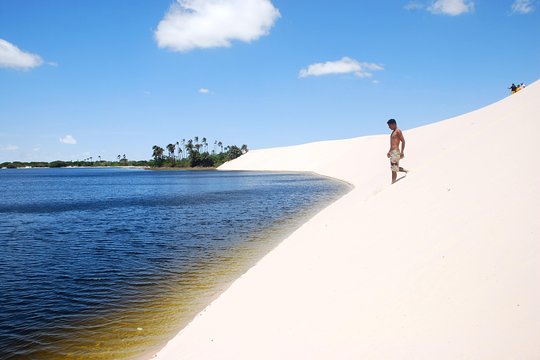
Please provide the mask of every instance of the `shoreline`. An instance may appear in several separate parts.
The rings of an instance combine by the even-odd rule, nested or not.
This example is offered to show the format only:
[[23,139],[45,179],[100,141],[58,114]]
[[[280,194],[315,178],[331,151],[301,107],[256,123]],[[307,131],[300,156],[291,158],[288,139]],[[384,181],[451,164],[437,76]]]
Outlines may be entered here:
[[39,169],[147,169],[150,167],[142,166],[76,166],[54,167],[32,167],[28,167],[7,168],[5,167],[0,168],[0,170],[18,170]]
[[174,167],[160,167],[138,166],[67,166],[65,167],[29,167],[7,168],[0,168],[0,170],[16,170],[39,169],[138,169],[159,171],[166,170],[193,171],[206,171],[217,170],[217,167],[194,167],[190,168]]
[[[529,165],[530,160],[521,155],[534,153],[534,130],[539,130],[537,103],[540,98],[540,85],[538,81],[521,92],[482,109],[444,121],[405,131],[408,146],[403,165],[413,170],[405,179],[391,186],[386,154],[388,135],[373,136],[272,149],[256,150],[221,166],[218,170],[308,171],[342,180],[354,185],[353,190],[315,215],[274,248],[213,301],[155,355],[154,359],[266,359],[289,358],[330,359],[402,359],[404,355],[420,359],[454,359],[462,357],[500,359],[511,357],[534,358],[539,356],[540,312],[535,305],[540,301],[540,287],[535,280],[540,253],[537,243],[540,225],[535,217],[540,211],[540,169]],[[505,169],[485,183],[485,169]],[[337,162],[358,153],[355,167]],[[493,148],[492,142],[505,142],[505,148]]]
[[195,167],[191,168],[173,167],[148,167],[144,169],[146,170],[157,171],[165,171],[163,170],[172,171],[210,171],[217,170],[217,168],[215,167]]

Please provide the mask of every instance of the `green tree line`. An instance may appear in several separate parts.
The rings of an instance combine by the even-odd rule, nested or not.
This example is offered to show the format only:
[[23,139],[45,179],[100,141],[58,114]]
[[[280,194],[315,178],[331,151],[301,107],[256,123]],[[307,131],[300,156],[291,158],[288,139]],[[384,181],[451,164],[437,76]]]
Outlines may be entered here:
[[151,167],[175,167],[180,168],[203,167],[216,167],[228,161],[236,158],[248,152],[247,144],[240,147],[234,145],[226,146],[220,141],[215,141],[211,146],[204,137],[199,141],[198,136],[192,139],[184,140],[169,144],[164,148],[154,144],[152,151],[152,160],[129,160],[125,154],[119,155],[113,160],[104,160],[100,155],[95,158],[91,156],[80,160],[72,161],[57,160],[52,162],[38,161],[27,162],[17,161],[0,163],[0,168],[22,168],[26,167],[39,168],[82,167],[115,167],[128,166]]
[[26,167],[39,168],[50,168],[73,167],[110,167],[133,166],[147,167],[150,166],[150,161],[144,160],[134,161],[123,158],[117,161],[95,160],[91,158],[81,160],[69,161],[58,160],[50,162],[40,161],[25,162],[17,161],[0,163],[0,168],[22,168]]
[[234,145],[226,146],[220,141],[214,140],[212,147],[204,137],[200,139],[197,136],[192,139],[183,139],[174,143],[170,143],[163,148],[157,144],[152,147],[152,159],[149,164],[154,167],[178,167],[182,168],[205,167],[216,167],[228,161],[236,158],[248,152],[248,148],[245,144],[240,147]]

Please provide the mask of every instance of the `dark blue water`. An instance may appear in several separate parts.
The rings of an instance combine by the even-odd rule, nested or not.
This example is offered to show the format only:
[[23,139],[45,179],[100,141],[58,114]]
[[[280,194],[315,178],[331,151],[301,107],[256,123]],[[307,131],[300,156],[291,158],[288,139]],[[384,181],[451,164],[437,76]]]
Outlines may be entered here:
[[348,185],[308,174],[201,171],[160,171],[97,169],[33,169],[29,170],[0,170],[0,359],[104,359],[131,358],[152,353],[184,325],[228,284],[314,212],[347,192]]

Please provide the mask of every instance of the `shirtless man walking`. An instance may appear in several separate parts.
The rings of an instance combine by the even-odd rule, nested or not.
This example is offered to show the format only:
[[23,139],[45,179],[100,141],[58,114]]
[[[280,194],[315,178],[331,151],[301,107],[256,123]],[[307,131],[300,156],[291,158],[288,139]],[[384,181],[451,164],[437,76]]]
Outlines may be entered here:
[[[392,131],[390,138],[390,149],[386,156],[390,159],[391,164],[392,178],[392,184],[397,181],[397,172],[403,172],[407,173],[408,171],[399,166],[399,161],[404,157],[405,141],[402,131],[397,127],[396,119],[391,119],[387,121],[388,126]],[[400,149],[400,142],[401,144],[401,152]]]

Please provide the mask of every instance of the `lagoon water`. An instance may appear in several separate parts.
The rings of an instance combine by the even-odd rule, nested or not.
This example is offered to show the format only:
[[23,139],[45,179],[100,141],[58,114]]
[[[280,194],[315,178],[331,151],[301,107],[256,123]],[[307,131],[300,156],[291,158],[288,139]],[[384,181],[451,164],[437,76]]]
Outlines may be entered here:
[[310,174],[286,173],[200,171],[154,171],[111,169],[47,169],[7,170],[0,170],[1,197],[0,203],[0,359],[102,359],[147,358],[184,326],[218,294],[307,218],[348,191],[349,185]]

